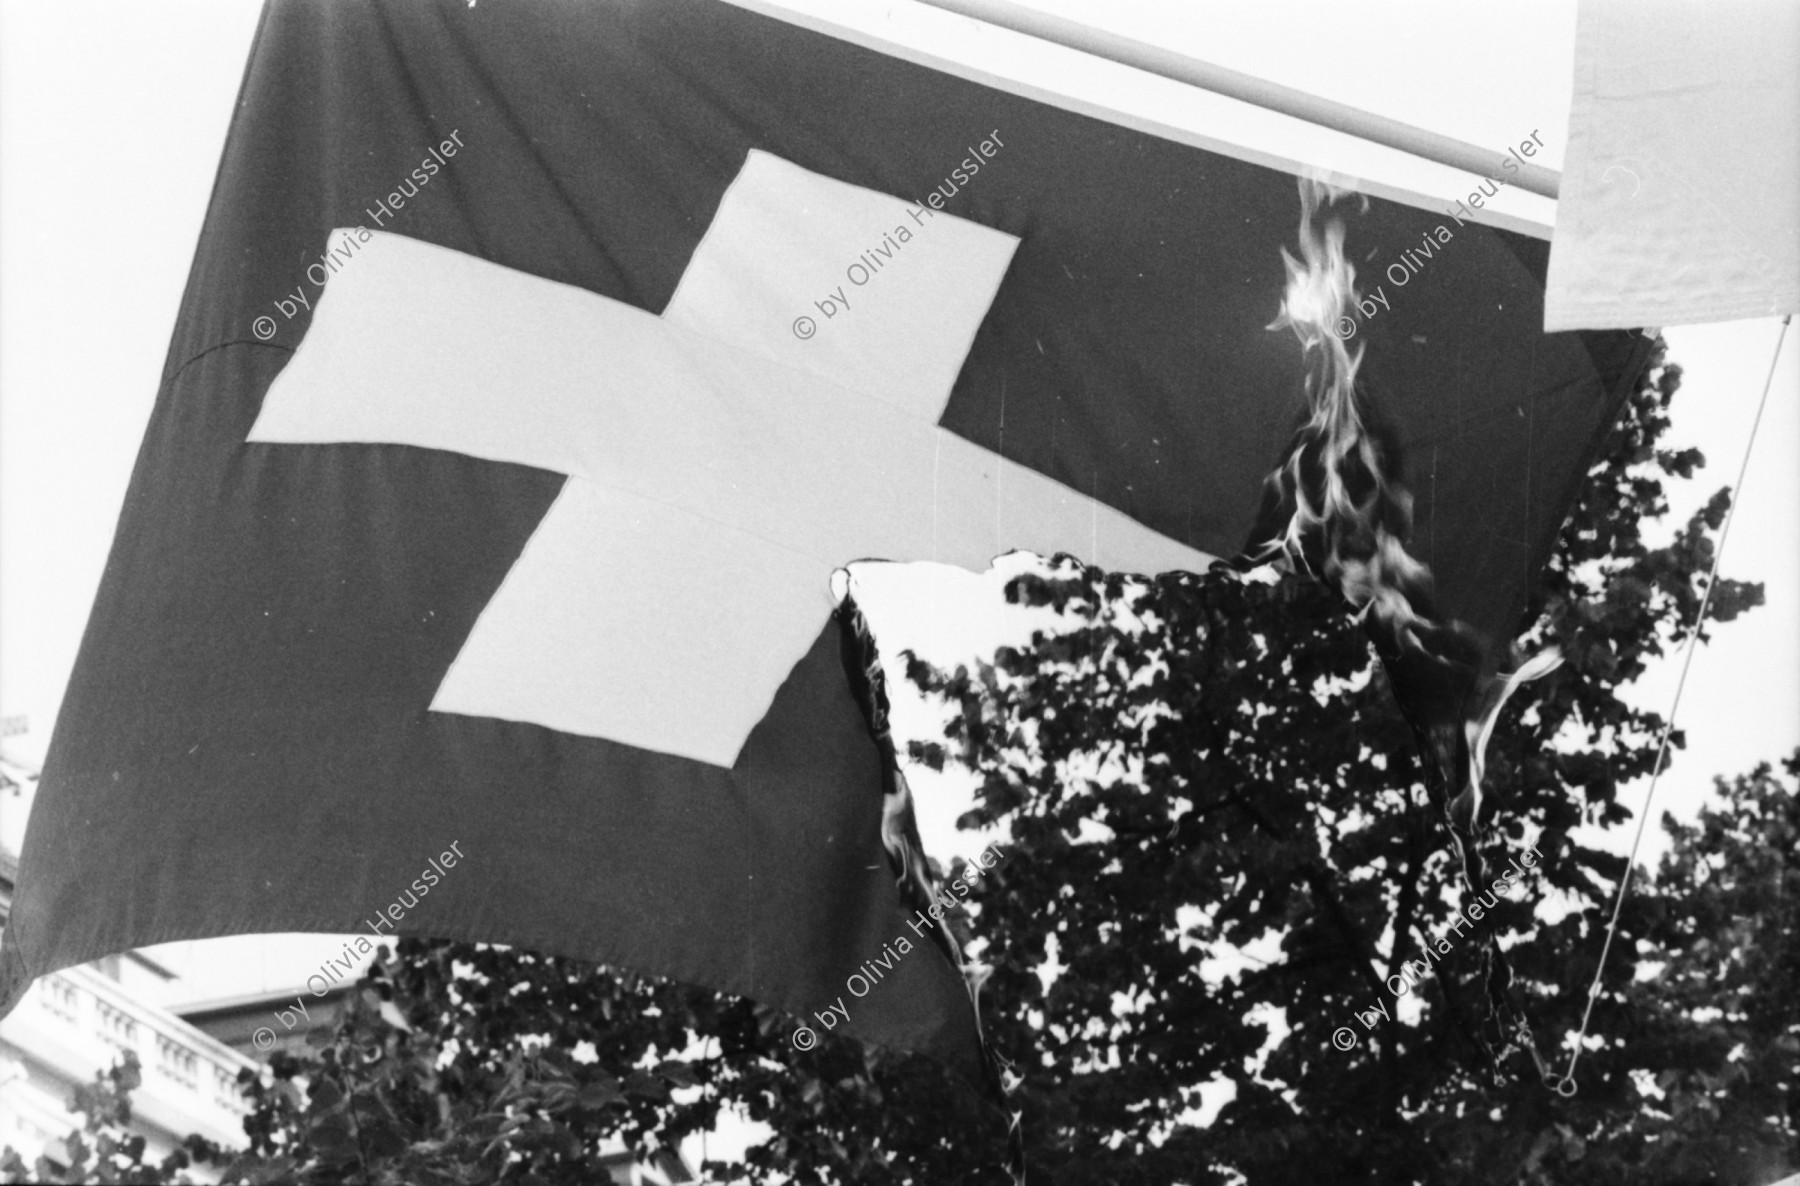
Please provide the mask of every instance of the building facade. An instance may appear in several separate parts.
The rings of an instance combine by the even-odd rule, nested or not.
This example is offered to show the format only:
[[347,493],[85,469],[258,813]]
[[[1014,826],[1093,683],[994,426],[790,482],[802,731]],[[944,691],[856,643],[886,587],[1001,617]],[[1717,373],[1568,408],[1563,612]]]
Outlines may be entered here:
[[[194,1133],[231,1149],[247,1145],[242,1121],[248,1110],[237,1085],[239,1074],[260,1064],[153,1002],[165,993],[174,974],[147,958],[134,953],[60,971],[39,979],[14,1011],[0,1023],[0,1147],[10,1146],[31,1166],[41,1154],[59,1165],[68,1164],[64,1138],[81,1127],[81,1118],[69,1110],[74,1091],[119,1063],[127,1052],[136,1053],[143,1079],[132,1095],[132,1129],[146,1140],[145,1161],[158,1162],[179,1147],[186,1136]],[[9,907],[17,867],[10,853],[0,853],[0,913]],[[189,1173],[198,1182],[216,1178],[199,1167]]]

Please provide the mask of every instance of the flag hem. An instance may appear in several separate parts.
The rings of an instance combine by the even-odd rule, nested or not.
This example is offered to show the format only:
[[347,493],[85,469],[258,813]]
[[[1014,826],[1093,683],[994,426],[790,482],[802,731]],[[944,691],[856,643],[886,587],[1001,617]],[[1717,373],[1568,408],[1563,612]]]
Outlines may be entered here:
[[[1449,204],[1399,185],[1320,166],[1234,141],[1220,139],[1012,78],[859,30],[781,7],[766,0],[722,0],[726,4],[763,16],[1018,97],[1183,145],[1298,177],[1326,174],[1333,184],[1437,215]],[[1554,225],[1515,215],[1481,208],[1468,214],[1464,220],[1550,242]],[[1233,103],[1312,129],[1306,121],[1219,94],[1219,101]],[[1318,129],[1356,142],[1421,161],[1427,160],[1337,130]]]

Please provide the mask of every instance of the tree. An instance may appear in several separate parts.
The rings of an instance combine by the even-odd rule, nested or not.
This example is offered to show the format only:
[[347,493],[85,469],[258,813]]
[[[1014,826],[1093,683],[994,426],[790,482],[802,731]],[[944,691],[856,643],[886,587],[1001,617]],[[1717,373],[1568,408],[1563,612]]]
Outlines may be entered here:
[[130,1184],[191,1183],[184,1171],[191,1165],[190,1154],[198,1150],[204,1155],[211,1147],[201,1138],[193,1137],[158,1163],[145,1162],[146,1138],[129,1131],[132,1113],[130,1095],[142,1082],[141,1067],[134,1053],[126,1052],[115,1066],[96,1074],[94,1084],[76,1086],[68,1108],[83,1117],[82,1128],[63,1139],[65,1164],[40,1155],[30,1167],[10,1145],[0,1151],[0,1181],[9,1183]]
[[[961,706],[948,747],[919,746],[920,758],[961,761],[985,777],[973,824],[1005,823],[1025,853],[981,929],[997,951],[998,1044],[1053,1050],[1052,1065],[1030,1076],[1036,1143],[1056,1182],[1293,1181],[1407,1181],[1514,1182],[1544,1162],[1549,1141],[1585,1139],[1644,1106],[1619,1039],[1586,1056],[1580,1095],[1568,1101],[1547,1092],[1530,1061],[1518,1057],[1498,1085],[1483,1061],[1475,944],[1451,927],[1455,877],[1418,766],[1367,646],[1325,593],[1294,581],[1258,586],[1215,574],[1132,581],[1062,562],[1047,577],[1020,579],[1011,595],[1073,614],[1080,626],[971,671],[911,673],[930,691]],[[1617,785],[1650,771],[1660,719],[1628,707],[1616,694],[1692,622],[1728,495],[1721,490],[1665,548],[1647,547],[1641,526],[1667,513],[1660,478],[1691,476],[1699,454],[1657,449],[1680,371],[1669,365],[1646,379],[1607,442],[1519,628],[1527,652],[1554,640],[1570,662],[1502,721],[1488,754],[1489,799],[1500,804],[1501,836],[1515,847],[1532,834],[1543,854],[1541,882],[1487,914],[1487,925],[1507,939],[1522,1001],[1546,1056],[1578,1025],[1610,897],[1625,862],[1573,840],[1577,825],[1624,821]],[[1595,1033],[1618,1036],[1628,1020],[1636,935],[1627,917],[1595,1016]],[[1236,1096],[1205,1130],[1177,1120],[1209,1079],[1231,1083]],[[1721,580],[1708,615],[1725,622],[1762,600],[1759,587]],[[1249,950],[1269,953],[1260,965],[1209,978],[1203,959]],[[1445,958],[1416,989],[1388,987],[1427,949]],[[1572,911],[1554,926],[1537,922],[1531,900],[1549,893]],[[1031,972],[1054,943],[1061,974],[1045,988]],[[1406,997],[1402,1019],[1353,1020]]]
[[1697,823],[1687,827],[1665,815],[1663,825],[1674,840],[1655,882],[1629,901],[1630,931],[1641,936],[1641,962],[1651,974],[1626,989],[1618,1033],[1625,1039],[1615,1058],[1649,1098],[1639,1109],[1614,1116],[1593,1136],[1562,1130],[1538,1152],[1546,1173],[1596,1182],[1772,1182],[1800,1168],[1800,887],[1800,756],[1799,749],[1785,761],[1785,781],[1764,764],[1731,783],[1715,779],[1719,806],[1703,810]]
[[[1659,359],[1607,441],[1518,632],[1527,650],[1555,641],[1569,662],[1502,718],[1487,757],[1498,844],[1537,841],[1537,873],[1476,923],[1450,923],[1461,896],[1413,746],[1364,635],[1328,592],[1303,581],[1242,580],[1222,572],[1128,579],[1060,559],[1014,583],[1008,596],[1061,615],[1032,647],[949,673],[911,662],[907,675],[951,709],[946,738],[913,746],[918,761],[966,765],[982,782],[968,825],[1005,827],[1010,855],[972,889],[961,929],[995,970],[983,994],[989,1040],[1018,1067],[1035,1183],[1724,1181],[1758,1155],[1775,1166],[1793,1138],[1793,1016],[1792,909],[1735,934],[1724,927],[1792,886],[1792,796],[1782,832],[1737,808],[1679,839],[1665,882],[1627,905],[1572,1100],[1547,1091],[1525,1054],[1487,1062],[1477,956],[1482,927],[1504,935],[1539,1052],[1551,1059],[1578,1024],[1622,859],[1578,843],[1577,826],[1623,822],[1617,786],[1649,771],[1661,722],[1616,695],[1692,622],[1727,496],[1722,490],[1663,548],[1646,545],[1642,527],[1667,514],[1662,479],[1691,477],[1701,457],[1658,447],[1680,374]],[[933,1062],[826,1036],[812,1052],[793,1051],[784,1020],[745,1002],[513,950],[410,942],[368,984],[405,1017],[365,1004],[313,1059],[275,1065],[276,1086],[257,1088],[252,1149],[226,1180],[264,1181],[273,1166],[304,1181],[586,1181],[599,1138],[617,1131],[639,1151],[666,1147],[735,1104],[775,1134],[721,1174],[757,1182],[966,1183],[1002,1180],[1003,1126],[969,1088]],[[1726,622],[1762,599],[1759,587],[1721,580],[1708,616]],[[1745,802],[1774,815],[1780,795],[1762,772]],[[1724,1015],[1710,1015],[1704,969],[1728,989]],[[1209,1123],[1198,1118],[1206,1090],[1231,1094]],[[1533,913],[1543,898],[1567,911],[1553,923]]]

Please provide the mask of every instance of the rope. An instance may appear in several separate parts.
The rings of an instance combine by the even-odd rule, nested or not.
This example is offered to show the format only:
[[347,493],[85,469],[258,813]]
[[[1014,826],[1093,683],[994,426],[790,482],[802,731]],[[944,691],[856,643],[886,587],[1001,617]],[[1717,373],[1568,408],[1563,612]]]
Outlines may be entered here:
[[1792,314],[1784,317],[1769,372],[1753,422],[1710,569],[1705,590],[1686,644],[1679,678],[1661,735],[1651,781],[1606,930],[1606,936],[1565,1074],[1550,1083],[1559,1094],[1568,1098],[1576,1093],[1574,1073],[1589,1026],[1594,1005],[1601,989],[1602,978],[1651,808],[1661,776],[1674,723],[1719,570],[1735,512],[1741,500],[1747,470]]

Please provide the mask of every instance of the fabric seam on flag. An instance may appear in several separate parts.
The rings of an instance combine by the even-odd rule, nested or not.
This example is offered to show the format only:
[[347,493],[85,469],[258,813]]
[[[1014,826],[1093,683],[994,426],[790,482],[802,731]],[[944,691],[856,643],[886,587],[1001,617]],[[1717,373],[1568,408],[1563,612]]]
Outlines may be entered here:
[[187,369],[216,351],[235,346],[247,346],[276,349],[293,356],[297,347],[253,340],[233,339],[203,349],[184,362],[170,375],[164,381],[157,394],[156,402],[161,403],[166,391],[179,381]]

